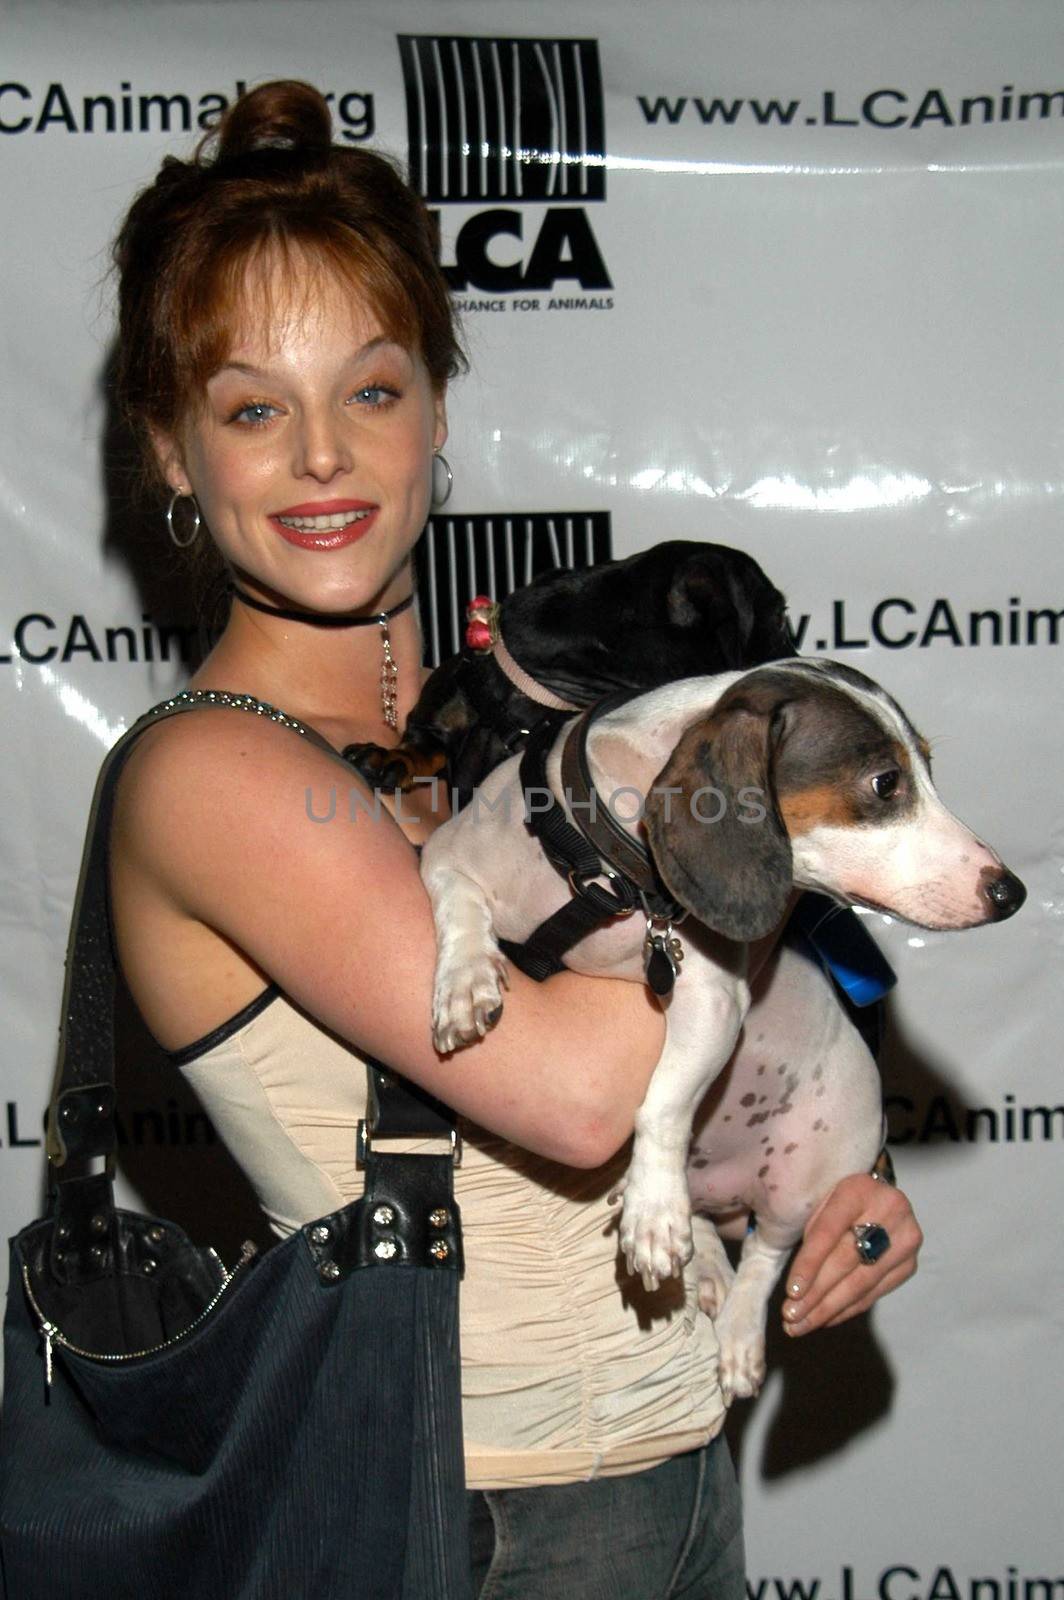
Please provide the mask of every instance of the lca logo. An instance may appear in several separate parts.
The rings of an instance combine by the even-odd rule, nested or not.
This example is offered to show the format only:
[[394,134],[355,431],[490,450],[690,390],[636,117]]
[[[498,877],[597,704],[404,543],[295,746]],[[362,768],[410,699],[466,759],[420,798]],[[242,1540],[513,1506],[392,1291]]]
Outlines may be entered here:
[[[474,287],[495,293],[550,288],[563,279],[589,290],[613,287],[583,203],[604,201],[606,188],[603,93],[597,41],[584,39],[474,38],[459,36],[399,35],[407,108],[410,180],[430,205],[444,207],[501,202],[462,221],[453,237],[453,262],[442,264],[452,289]],[[506,247],[494,245],[499,238],[518,240],[517,259],[502,261]],[[527,207],[545,208],[525,237]]]

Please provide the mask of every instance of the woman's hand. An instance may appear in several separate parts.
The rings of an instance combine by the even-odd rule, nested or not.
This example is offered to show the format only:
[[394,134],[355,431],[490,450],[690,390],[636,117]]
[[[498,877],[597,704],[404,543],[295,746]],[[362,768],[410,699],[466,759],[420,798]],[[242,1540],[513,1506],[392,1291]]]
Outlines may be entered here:
[[[797,1337],[818,1328],[834,1326],[868,1309],[881,1296],[896,1288],[914,1274],[923,1236],[905,1193],[868,1175],[854,1175],[840,1181],[817,1209],[807,1225],[801,1247],[789,1271],[783,1313],[785,1332]],[[862,1222],[879,1224],[887,1230],[891,1244],[877,1262],[867,1266],[858,1255],[853,1227]]]

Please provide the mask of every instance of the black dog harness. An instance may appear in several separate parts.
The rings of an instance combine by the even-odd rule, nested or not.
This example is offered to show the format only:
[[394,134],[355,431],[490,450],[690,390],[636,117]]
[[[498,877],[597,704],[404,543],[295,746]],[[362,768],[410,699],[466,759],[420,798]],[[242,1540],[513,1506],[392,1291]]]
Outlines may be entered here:
[[[459,686],[475,710],[477,722],[486,726],[499,738],[511,754],[516,753],[530,733],[531,719],[522,716],[514,705],[515,689],[491,655],[471,649],[467,644],[460,652],[457,670]],[[529,698],[518,690],[522,702]],[[543,707],[536,707],[540,714]]]
[[548,786],[546,764],[562,719],[558,714],[545,717],[532,729],[519,768],[528,827],[555,868],[567,878],[573,897],[535,929],[525,942],[500,941],[504,954],[537,982],[564,969],[563,957],[575,944],[610,917],[631,915],[641,906],[648,923],[643,955],[645,979],[655,994],[664,996],[671,992],[684,952],[671,930],[687,913],[667,892],[646,849],[620,823],[593,785],[587,753],[587,739],[592,720],[635,697],[627,690],[608,696],[584,713],[569,731],[562,753],[562,788],[576,824],[572,823]]

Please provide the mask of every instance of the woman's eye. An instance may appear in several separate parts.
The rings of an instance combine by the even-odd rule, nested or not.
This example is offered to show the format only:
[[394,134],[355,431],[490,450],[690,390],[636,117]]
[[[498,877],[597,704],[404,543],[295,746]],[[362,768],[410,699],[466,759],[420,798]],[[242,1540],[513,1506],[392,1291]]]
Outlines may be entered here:
[[276,408],[265,402],[252,402],[238,409],[230,420],[252,426],[261,426],[270,420],[271,416],[276,413]]
[[896,792],[901,773],[896,769],[891,769],[874,776],[871,781],[874,792],[881,799],[886,800],[891,798]]
[[370,408],[381,408],[398,398],[398,391],[380,384],[366,386],[355,393],[352,398],[356,402]]

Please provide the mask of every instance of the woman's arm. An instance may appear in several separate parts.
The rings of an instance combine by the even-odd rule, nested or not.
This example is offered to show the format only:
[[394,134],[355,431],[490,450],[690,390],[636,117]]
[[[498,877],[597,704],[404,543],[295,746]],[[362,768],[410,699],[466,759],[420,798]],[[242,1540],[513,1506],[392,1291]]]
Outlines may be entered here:
[[[521,1146],[568,1165],[598,1167],[627,1140],[664,1041],[664,1018],[642,984],[563,973],[541,986],[513,970],[502,1023],[483,1040],[445,1059],[432,1049],[430,1010],[436,936],[413,850],[394,822],[346,765],[266,722],[222,710],[167,720],[142,736],[129,756],[117,794],[114,829],[125,855],[184,913],[226,938],[279,984],[287,996],[352,1046],[381,1059],[464,1114]],[[912,1275],[922,1235],[903,1194],[869,1178],[853,1177],[838,1185],[811,1221],[790,1275],[784,1325],[795,1335],[845,1320]],[[891,1233],[891,1249],[871,1268],[859,1262],[851,1228],[859,1220],[880,1222]],[[763,960],[772,939],[751,950],[752,966]]]
[[484,1040],[445,1059],[432,1048],[430,1010],[436,944],[431,914],[412,848],[385,809],[374,812],[374,798],[350,768],[289,732],[256,718],[206,710],[150,728],[134,746],[119,783],[113,836],[127,859],[179,913],[222,936],[278,983],[289,998],[356,1049],[376,1056],[459,1111],[526,1148],[567,1164],[593,1168],[609,1158],[628,1137],[664,1040],[664,1018],[641,984],[563,974],[542,986],[512,971],[503,1020]]

